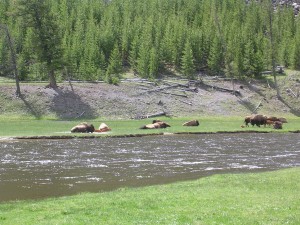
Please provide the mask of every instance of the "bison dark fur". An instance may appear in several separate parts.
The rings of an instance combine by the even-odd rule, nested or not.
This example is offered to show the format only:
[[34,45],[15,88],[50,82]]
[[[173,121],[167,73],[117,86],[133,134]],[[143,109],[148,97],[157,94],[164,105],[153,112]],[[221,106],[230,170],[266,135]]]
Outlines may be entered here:
[[253,116],[250,121],[250,122],[252,126],[256,125],[256,126],[260,127],[260,125],[266,125],[267,121],[267,116],[258,114],[254,115]]
[[72,133],[93,133],[95,130],[94,126],[92,125],[94,124],[88,124],[84,122],[85,123],[81,123],[73,127],[71,130]]
[[249,123],[251,122],[252,115],[250,116],[246,116],[244,120],[246,126],[249,127]]
[[156,129],[170,127],[170,125],[164,122],[160,121],[161,122],[157,122],[150,124],[144,125],[141,127],[139,128],[142,129]]
[[282,129],[282,122],[278,121],[275,121],[273,125],[273,128],[276,129]]

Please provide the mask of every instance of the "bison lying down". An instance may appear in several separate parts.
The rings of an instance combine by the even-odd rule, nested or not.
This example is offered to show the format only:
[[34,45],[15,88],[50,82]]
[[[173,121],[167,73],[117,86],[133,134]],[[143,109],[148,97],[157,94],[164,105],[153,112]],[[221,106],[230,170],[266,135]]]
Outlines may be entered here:
[[170,127],[170,125],[162,121],[158,120],[153,120],[152,124],[143,125],[143,126],[139,128],[141,129],[156,129]]
[[185,126],[199,126],[199,121],[197,120],[192,120],[187,122],[186,122],[181,125]]
[[94,124],[87,124],[86,122],[82,122],[84,123],[81,123],[75,126],[71,129],[72,134],[73,133],[77,132],[78,133],[93,133],[95,130],[94,126],[92,125]]
[[101,123],[99,127],[99,129],[95,129],[94,133],[95,132],[104,132],[111,131],[111,129],[112,128],[108,127],[109,126],[104,123]]

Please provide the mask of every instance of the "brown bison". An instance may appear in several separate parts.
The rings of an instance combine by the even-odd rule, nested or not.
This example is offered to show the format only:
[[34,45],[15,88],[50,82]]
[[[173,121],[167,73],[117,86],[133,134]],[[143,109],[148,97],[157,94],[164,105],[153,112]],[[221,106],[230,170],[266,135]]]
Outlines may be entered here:
[[94,133],[95,132],[106,132],[111,130],[112,129],[105,124],[106,123],[101,123],[99,127],[99,129],[95,129]]
[[197,120],[192,120],[187,122],[186,122],[181,125],[185,126],[199,126],[199,121]]
[[254,114],[250,120],[250,122],[252,126],[256,125],[256,126],[260,127],[260,125],[264,125],[264,126],[266,125],[267,117],[268,116],[257,114],[255,116]]
[[267,122],[267,116],[258,114],[253,114],[255,115],[247,116],[245,117],[244,121],[246,126],[248,127],[249,125],[248,126],[249,122],[253,127],[255,125],[259,127],[261,126],[259,125],[263,125],[265,126]]
[[286,118],[280,117],[282,118],[278,118],[279,121],[283,123],[288,123]]
[[170,125],[162,121],[160,121],[154,120],[152,124],[143,125],[143,126],[139,128],[141,129],[156,129],[170,127]]
[[266,121],[266,125],[270,126],[269,127],[274,124],[274,121],[270,120],[267,119]]
[[279,118],[278,118],[274,116],[271,116],[267,117],[267,121],[268,120],[275,122],[273,121],[279,121]]
[[271,116],[266,119],[269,120],[274,121],[272,122],[278,121],[282,123],[287,123],[287,119],[282,117],[279,117]]
[[73,127],[71,130],[72,133],[93,133],[95,130],[94,126],[92,125],[94,124],[87,124],[86,122],[82,122],[84,123],[81,123]]
[[275,121],[273,125],[273,128],[276,129],[282,129],[282,122],[278,121]]
[[249,123],[251,122],[252,115],[250,116],[246,116],[244,120],[246,127],[249,127]]

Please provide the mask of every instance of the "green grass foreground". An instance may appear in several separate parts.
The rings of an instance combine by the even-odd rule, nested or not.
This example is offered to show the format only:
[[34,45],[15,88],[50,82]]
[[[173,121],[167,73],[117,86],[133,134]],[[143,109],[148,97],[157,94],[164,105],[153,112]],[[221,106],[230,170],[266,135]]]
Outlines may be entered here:
[[300,224],[300,167],[276,171],[260,173],[215,175],[192,181],[188,181],[169,184],[137,188],[125,188],[110,192],[96,193],[85,193],[73,196],[33,201],[25,201],[4,203],[0,204],[0,224],[16,225],[21,224],[120,224],[228,224],[250,224]]
[[[32,118],[0,117],[1,126],[0,133],[0,137],[22,137],[45,136],[53,137],[76,136],[80,137],[115,136],[141,135],[165,133],[194,133],[217,132],[237,132],[241,131],[243,132],[248,131],[271,132],[294,132],[300,130],[300,117],[294,117],[288,118],[288,123],[283,124],[283,130],[275,130],[271,127],[252,127],[242,128],[243,121],[243,117],[222,117],[176,118],[170,118],[166,117],[160,118],[171,125],[171,127],[165,129],[145,130],[138,129],[143,125],[151,123],[153,119],[137,120],[100,120],[102,119],[88,120],[64,121],[53,119],[42,119],[38,120]],[[70,133],[71,128],[81,122],[85,122],[92,123],[96,129],[99,127],[100,123],[104,122],[113,129],[107,133],[79,134]],[[188,127],[182,126],[182,123],[194,119],[198,119],[201,124],[197,127]]]

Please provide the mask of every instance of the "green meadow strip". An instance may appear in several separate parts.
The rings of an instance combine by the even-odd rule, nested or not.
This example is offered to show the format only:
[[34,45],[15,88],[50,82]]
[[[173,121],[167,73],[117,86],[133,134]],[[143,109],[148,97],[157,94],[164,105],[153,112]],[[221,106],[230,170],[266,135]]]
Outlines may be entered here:
[[196,180],[176,183],[138,188],[123,188],[112,192],[94,193],[84,193],[73,196],[47,199],[43,200],[11,202],[0,204],[0,224],[4,225],[33,224],[114,224],[221,224],[279,224],[300,224],[300,167],[276,171],[260,173],[214,175]]
[[[188,133],[206,133],[229,132],[299,132],[300,128],[300,117],[294,117],[288,118],[288,123],[283,124],[283,130],[275,130],[271,127],[248,127],[241,127],[243,124],[243,117],[222,117],[176,118],[159,118],[171,125],[172,126],[164,129],[150,129],[146,130],[138,129],[143,125],[148,124],[152,122],[152,119],[138,120],[102,120],[98,118],[93,120],[86,120],[84,119],[80,120],[66,121],[54,119],[41,119],[9,117],[0,116],[1,128],[0,133],[0,137],[37,137],[35,138],[44,137],[60,138],[67,137],[91,137],[89,138],[107,136],[128,136],[156,134]],[[106,133],[80,134],[75,134],[70,132],[71,128],[81,122],[86,122],[91,123],[95,126],[96,130],[102,122],[106,123],[112,130]],[[196,127],[190,127],[182,126],[183,123],[193,119],[199,119],[200,125]]]

